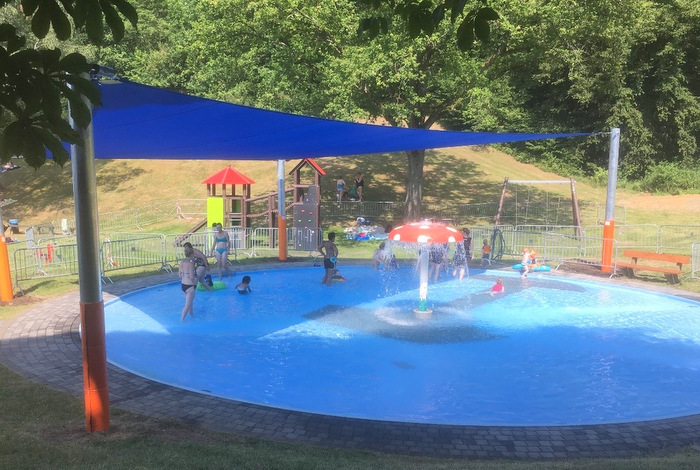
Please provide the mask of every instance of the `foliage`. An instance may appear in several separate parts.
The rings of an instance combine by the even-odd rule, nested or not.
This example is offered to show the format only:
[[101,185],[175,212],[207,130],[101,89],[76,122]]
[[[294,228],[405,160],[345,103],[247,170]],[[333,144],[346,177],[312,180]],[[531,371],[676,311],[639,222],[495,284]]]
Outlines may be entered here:
[[[144,38],[137,37],[135,32],[127,31],[123,44],[103,48],[99,52],[101,59],[114,58],[124,66],[124,74],[133,78],[145,62],[159,63],[161,67],[146,78],[146,82],[217,99],[285,111],[346,120],[383,120],[397,126],[428,128],[446,116],[446,110],[463,100],[465,94],[482,76],[481,70],[488,56],[484,49],[461,52],[453,40],[459,25],[446,21],[440,23],[431,34],[412,38],[407,25],[401,23],[369,42],[359,38],[356,31],[360,14],[348,0],[320,1],[285,0],[274,2],[247,2],[240,0],[224,0],[199,2],[187,10],[178,24],[171,19],[183,12],[182,0],[166,0],[167,7],[160,12],[152,0],[138,0],[137,4],[145,16],[159,21],[156,26],[143,25]],[[420,203],[424,153],[419,152],[410,156],[409,192],[416,208]]]
[[465,13],[466,0],[439,0],[434,3],[430,0],[417,1],[413,0],[384,1],[380,0],[355,0],[361,9],[365,8],[378,15],[361,18],[358,29],[358,34],[367,36],[372,40],[380,34],[388,33],[392,16],[398,16],[403,20],[411,38],[416,39],[421,35],[430,36],[439,28],[442,21],[449,15],[450,22],[458,25],[455,35],[457,44],[460,50],[467,51],[472,48],[476,39],[486,43],[490,37],[491,27],[489,22],[499,19],[498,13],[492,8],[484,4],[476,3],[472,9]]
[[[613,127],[620,127],[622,131],[620,169],[621,177],[641,178],[650,166],[662,161],[695,164],[700,160],[700,83],[698,69],[700,54],[700,4],[693,0],[677,0],[660,2],[629,0],[554,1],[550,2],[502,0],[493,4],[502,17],[495,25],[493,41],[505,49],[501,57],[488,72],[491,77],[484,95],[490,92],[509,112],[495,111],[503,128],[535,132],[567,130],[584,131],[606,131]],[[519,148],[539,161],[567,160],[588,174],[607,164],[607,139],[595,137],[549,147]],[[485,130],[489,120],[475,120],[474,112],[459,110],[466,126]],[[505,76],[508,85],[500,83]]]
[[[104,22],[110,28],[114,40],[120,40],[124,33],[123,16],[135,26],[137,19],[136,10],[124,0],[23,0],[13,8],[10,0],[0,0],[1,21],[0,26],[0,162],[7,162],[12,156],[22,155],[30,166],[39,167],[45,162],[48,150],[59,165],[67,161],[68,154],[62,143],[80,144],[80,136],[68,122],[63,112],[63,99],[68,101],[75,124],[82,129],[90,124],[90,104],[99,104],[99,93],[95,85],[85,76],[94,68],[81,53],[75,52],[64,55],[60,48],[34,48],[29,45],[30,38],[44,39],[52,30],[58,42],[68,40],[75,31],[85,31],[90,42],[101,43],[104,38]],[[25,29],[29,23],[32,33]]]
[[645,192],[667,194],[696,193],[700,193],[700,167],[691,168],[675,162],[660,162],[648,169],[646,174],[637,184],[639,190]]

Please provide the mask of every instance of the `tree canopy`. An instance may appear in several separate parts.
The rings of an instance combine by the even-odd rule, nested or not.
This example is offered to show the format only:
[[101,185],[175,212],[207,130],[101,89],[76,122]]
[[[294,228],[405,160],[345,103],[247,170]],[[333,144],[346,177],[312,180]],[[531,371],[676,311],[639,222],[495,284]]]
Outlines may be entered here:
[[[53,43],[67,41],[77,32],[85,35],[88,41],[99,45],[105,38],[104,24],[108,26],[115,41],[121,40],[125,32],[124,17],[135,27],[138,16],[133,6],[124,0],[23,0],[19,2],[0,0],[0,135],[0,162],[7,162],[12,156],[22,155],[30,166],[37,167],[43,165],[49,150],[57,163],[63,164],[69,156],[61,143],[81,144],[79,136],[67,121],[63,99],[70,103],[73,118],[78,126],[85,128],[90,123],[90,110],[81,97],[86,96],[92,104],[99,103],[99,93],[93,83],[86,77],[93,67],[80,52],[65,54],[57,47],[46,47],[41,41],[52,35]],[[29,42],[29,37],[39,39],[34,45]]]
[[[242,0],[131,0],[141,18],[139,30],[134,29],[135,13],[120,0],[98,3],[106,6],[100,17],[112,31],[112,35],[98,36],[96,11],[79,16],[90,0],[34,0],[22,2],[33,14],[27,18],[17,7],[2,8],[1,51],[9,60],[0,62],[2,87],[1,149],[3,161],[21,150],[34,166],[42,162],[45,149],[56,150],[59,162],[65,158],[57,143],[76,139],[57,107],[58,99],[76,100],[68,85],[73,80],[94,103],[98,98],[80,78],[92,61],[115,67],[124,77],[145,83],[237,103],[337,119],[386,121],[393,125],[427,128],[437,123],[458,130],[529,132],[601,131],[622,127],[621,176],[638,179],[660,162],[696,168],[700,159],[700,73],[700,4],[694,0],[555,0],[543,3],[536,0],[494,0],[490,1],[416,0],[285,0],[250,2]],[[512,145],[511,149],[531,160],[545,161],[559,171],[593,175],[607,163],[607,138],[597,137],[566,142],[541,141]],[[420,203],[424,153],[408,155],[407,199],[415,209]],[[65,54],[51,47],[27,47],[36,34],[45,34],[39,46],[67,37],[63,16],[75,25]],[[84,125],[87,114],[79,108],[76,118]],[[34,65],[24,69],[13,64],[16,60]],[[56,14],[56,21],[43,19]]]

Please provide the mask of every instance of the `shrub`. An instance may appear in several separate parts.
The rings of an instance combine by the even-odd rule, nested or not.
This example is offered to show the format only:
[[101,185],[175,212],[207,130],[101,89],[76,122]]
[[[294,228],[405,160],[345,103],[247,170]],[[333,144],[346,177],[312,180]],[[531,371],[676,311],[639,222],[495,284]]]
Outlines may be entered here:
[[661,162],[648,169],[645,176],[639,182],[639,187],[641,191],[661,194],[674,194],[700,192],[700,168],[688,168],[677,163]]

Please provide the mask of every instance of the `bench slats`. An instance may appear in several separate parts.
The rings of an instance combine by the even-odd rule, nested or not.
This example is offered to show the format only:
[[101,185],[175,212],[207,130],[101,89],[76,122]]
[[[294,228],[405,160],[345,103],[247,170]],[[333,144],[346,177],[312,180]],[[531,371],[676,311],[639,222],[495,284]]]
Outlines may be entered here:
[[670,262],[679,264],[688,264],[691,262],[691,258],[688,256],[672,254],[661,253],[657,253],[633,250],[626,249],[623,254],[626,257]]
[[[689,264],[691,260],[689,256],[671,254],[648,252],[626,249],[623,253],[625,257],[633,258],[634,263],[624,262],[616,262],[616,268],[621,268],[624,273],[630,277],[634,277],[634,270],[645,270],[649,271],[662,272],[670,284],[675,284],[679,283],[678,275],[682,273],[683,264]],[[639,259],[646,260],[667,262],[676,264],[678,268],[671,268],[643,265],[638,264]]]

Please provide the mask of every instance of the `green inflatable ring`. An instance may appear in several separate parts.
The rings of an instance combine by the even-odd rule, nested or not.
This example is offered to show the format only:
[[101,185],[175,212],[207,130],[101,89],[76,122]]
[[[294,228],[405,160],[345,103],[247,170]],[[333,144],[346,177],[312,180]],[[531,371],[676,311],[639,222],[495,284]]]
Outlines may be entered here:
[[[226,285],[223,281],[214,281],[212,286],[212,290],[218,290],[223,289],[227,286]],[[206,291],[205,287],[200,283],[202,282],[198,282],[197,287],[196,289],[200,291]]]

